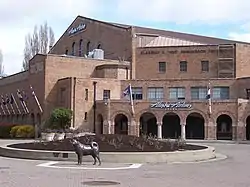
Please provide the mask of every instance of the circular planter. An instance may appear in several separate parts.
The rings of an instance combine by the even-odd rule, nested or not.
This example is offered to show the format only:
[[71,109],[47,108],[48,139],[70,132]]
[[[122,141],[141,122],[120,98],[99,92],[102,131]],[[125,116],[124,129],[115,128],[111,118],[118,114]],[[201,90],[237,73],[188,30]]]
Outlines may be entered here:
[[[207,145],[205,149],[188,151],[188,150],[184,151],[164,152],[101,152],[100,155],[102,161],[112,163],[160,163],[183,162],[191,162],[202,161],[216,158],[215,149]],[[8,147],[5,145],[0,148],[0,156],[4,156],[8,157],[28,159],[42,160],[65,161],[77,161],[77,157],[75,153],[71,151],[52,151],[36,150],[20,149]],[[83,162],[93,162],[93,158],[90,156],[83,156]]]

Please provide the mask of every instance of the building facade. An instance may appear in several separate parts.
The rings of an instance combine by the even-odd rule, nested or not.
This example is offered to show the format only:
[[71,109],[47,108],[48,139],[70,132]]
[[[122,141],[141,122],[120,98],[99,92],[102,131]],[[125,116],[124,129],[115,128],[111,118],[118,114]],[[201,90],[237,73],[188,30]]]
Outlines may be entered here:
[[[15,103],[1,103],[1,121],[8,123],[37,123],[41,125],[49,116],[52,110],[57,107],[67,107],[74,111],[73,115],[72,126],[98,133],[112,133],[138,135],[149,134],[162,138],[219,139],[228,139],[241,140],[250,139],[250,109],[249,105],[250,89],[250,64],[248,55],[250,51],[250,45],[246,43],[181,33],[104,22],[78,16],[60,38],[47,55],[36,55],[30,62],[30,66],[28,71],[0,79],[1,94],[5,100],[8,96],[14,95]],[[30,112],[25,111],[16,93],[18,89],[24,92],[28,99],[24,101]],[[122,95],[129,84],[132,88],[133,108],[129,99]],[[30,86],[32,85],[44,111],[40,111],[31,93]],[[96,49],[102,49],[104,53],[104,59],[94,58]],[[207,99],[208,87],[211,91],[211,106]]]

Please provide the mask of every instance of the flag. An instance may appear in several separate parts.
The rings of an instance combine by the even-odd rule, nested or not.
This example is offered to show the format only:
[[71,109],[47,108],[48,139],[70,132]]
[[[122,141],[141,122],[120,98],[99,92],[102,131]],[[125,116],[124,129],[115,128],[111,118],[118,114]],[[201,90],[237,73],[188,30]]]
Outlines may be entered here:
[[132,93],[131,89],[132,90],[130,85],[126,88],[125,89],[123,92],[123,96],[125,97],[129,96],[129,98],[131,94],[132,95],[131,91]]
[[130,102],[132,111],[132,115],[134,115],[135,111],[134,113],[134,107],[132,93],[132,88],[130,83],[128,86],[128,87],[125,88],[123,92],[123,97],[129,97]]
[[23,97],[19,89],[17,91],[17,95],[20,101],[23,101]]
[[211,90],[210,81],[208,86],[206,98],[208,101],[208,114],[211,115],[212,113],[212,108],[211,104],[212,106],[211,97]]
[[8,95],[6,93],[6,96],[5,103],[8,104],[10,103],[10,100]]
[[13,94],[11,94],[9,103],[12,104],[14,103],[14,98]]
[[15,111],[13,107],[13,99],[11,95],[10,94],[10,98],[8,94],[6,94],[6,104],[10,104],[11,109],[12,109],[13,114],[15,114]]
[[0,101],[0,106],[3,112],[3,116],[4,115],[6,114],[4,108],[3,107],[4,103],[3,105],[3,101],[4,100]]
[[20,101],[22,107],[25,113],[29,113],[29,111],[27,107],[25,102],[23,101],[25,100],[24,97],[19,89],[17,89],[17,95]]
[[22,91],[23,100],[28,100],[28,95],[24,92],[26,91]]
[[6,101],[4,97],[3,96],[2,94],[1,96],[3,106],[4,105],[6,105]]
[[[8,113],[10,114],[9,107],[8,109],[7,103],[8,102],[5,102],[9,100],[6,98],[5,99],[3,95],[1,95],[2,102],[5,107],[6,108]],[[6,95],[7,95],[7,94],[6,93]]]

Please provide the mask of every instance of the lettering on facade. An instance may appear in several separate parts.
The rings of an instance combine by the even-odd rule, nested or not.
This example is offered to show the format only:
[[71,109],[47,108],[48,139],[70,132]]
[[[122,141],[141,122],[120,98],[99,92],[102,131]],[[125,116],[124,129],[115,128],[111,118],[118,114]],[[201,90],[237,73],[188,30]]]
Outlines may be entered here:
[[76,27],[71,28],[68,32],[69,35],[72,35],[77,33],[86,29],[86,24],[85,23],[81,23]]
[[157,108],[169,110],[187,109],[191,109],[192,108],[192,104],[184,102],[185,101],[181,101],[173,103],[164,102],[160,101],[162,102],[153,103],[149,106],[152,108]]
[[193,50],[180,50],[182,51],[174,50],[167,51],[163,50],[143,50],[139,53],[142,55],[151,55],[166,54],[171,54],[186,53],[190,54],[194,53],[192,54],[205,53],[213,53],[218,51],[215,49],[207,49],[209,50],[201,49],[195,49]]

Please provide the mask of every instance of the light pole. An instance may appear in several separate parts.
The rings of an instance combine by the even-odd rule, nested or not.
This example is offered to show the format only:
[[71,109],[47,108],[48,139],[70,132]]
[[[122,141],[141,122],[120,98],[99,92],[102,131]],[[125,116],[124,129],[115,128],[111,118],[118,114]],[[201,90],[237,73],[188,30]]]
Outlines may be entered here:
[[96,86],[97,82],[95,80],[93,83],[94,89],[93,104],[93,121],[94,127],[93,130],[95,134],[96,131]]

